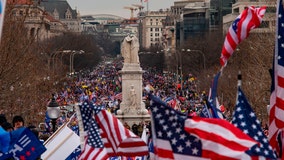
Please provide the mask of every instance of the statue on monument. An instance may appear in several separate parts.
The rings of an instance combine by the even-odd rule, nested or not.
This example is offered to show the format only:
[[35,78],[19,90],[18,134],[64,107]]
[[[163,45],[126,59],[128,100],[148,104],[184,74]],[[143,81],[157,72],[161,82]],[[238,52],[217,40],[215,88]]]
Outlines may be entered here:
[[124,63],[133,63],[137,64],[141,63],[139,61],[138,50],[139,52],[139,42],[138,38],[134,35],[127,35],[129,36],[125,37],[121,45],[121,52],[122,56],[124,59]]
[[137,102],[136,104],[136,93],[134,87],[134,85],[131,85],[130,92],[130,98],[131,104],[129,105],[134,106],[136,106]]

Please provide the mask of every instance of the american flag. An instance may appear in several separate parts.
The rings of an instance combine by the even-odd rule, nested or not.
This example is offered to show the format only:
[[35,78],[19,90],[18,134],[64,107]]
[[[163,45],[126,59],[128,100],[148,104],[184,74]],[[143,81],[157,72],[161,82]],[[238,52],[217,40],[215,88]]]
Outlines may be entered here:
[[100,135],[99,129],[97,124],[95,120],[92,117],[91,122],[89,125],[89,128],[85,144],[84,149],[83,149],[79,158],[79,160],[99,159],[106,159],[108,158],[108,154],[107,153]]
[[280,156],[281,147],[284,147],[279,145],[279,142],[283,144],[284,143],[283,136],[281,141],[277,140],[281,134],[278,134],[282,132],[283,132],[284,124],[284,90],[284,48],[284,25],[283,27],[284,19],[283,4],[282,0],[278,0],[278,4],[277,11],[276,30],[275,51],[273,65],[272,78],[271,93],[269,111],[269,138],[270,144],[274,150],[276,150],[280,157],[284,158],[283,152]]
[[181,113],[174,110],[163,102],[158,98],[150,94],[149,96],[153,102],[151,109],[152,113],[152,126],[155,155],[157,159],[212,159],[214,156],[214,159],[241,159],[245,155],[244,151],[248,149],[257,143],[247,135],[227,121],[220,119],[213,118],[189,117]]
[[141,156],[148,155],[148,148],[146,144],[142,139],[126,128],[123,125],[114,115],[102,108],[94,106],[95,114],[95,118],[100,127],[102,131],[101,135],[103,139],[104,144],[107,150],[109,156],[123,156],[128,157]]
[[251,107],[244,94],[240,87],[238,87],[238,91],[237,102],[233,117],[232,123],[237,127],[241,129],[244,133],[248,135],[260,143],[260,145],[256,145],[252,147],[249,151],[247,151],[248,155],[252,156],[265,158],[270,159],[276,159],[276,156],[273,151],[271,146],[270,145],[268,140],[263,131],[260,123]]
[[254,6],[249,6],[236,18],[230,27],[225,39],[224,45],[223,46],[221,55],[220,59],[220,63],[223,68],[226,65],[227,61],[233,53],[239,43],[247,37],[248,37],[250,30],[255,28],[259,26],[261,23],[263,17],[266,10],[265,6],[258,8],[252,7]]
[[84,129],[84,131],[88,133],[85,138],[85,141],[84,148],[83,148],[79,157],[79,160],[98,159],[107,159],[108,157],[107,153],[101,138],[98,126],[94,119],[92,118],[93,114],[93,111],[89,104],[91,104],[87,101],[86,101],[81,105],[80,106],[79,105],[82,118]]

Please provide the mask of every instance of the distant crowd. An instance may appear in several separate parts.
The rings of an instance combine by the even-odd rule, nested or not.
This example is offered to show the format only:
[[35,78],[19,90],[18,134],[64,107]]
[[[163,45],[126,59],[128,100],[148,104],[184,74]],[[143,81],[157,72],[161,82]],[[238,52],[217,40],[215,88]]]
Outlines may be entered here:
[[[120,104],[122,100],[122,89],[121,76],[118,71],[121,70],[122,63],[122,59],[116,59],[110,62],[105,61],[92,70],[85,70],[78,73],[76,78],[66,81],[64,86],[55,94],[56,101],[58,102],[59,106],[63,107],[61,116],[57,120],[58,127],[66,122],[70,120],[69,124],[70,128],[77,132],[78,132],[78,123],[76,118],[69,119],[76,112],[74,104],[76,104],[88,100],[98,105],[102,105],[110,112],[116,115],[118,110],[120,109]],[[155,68],[148,67],[144,67],[143,80],[143,86],[150,85],[154,88],[154,95],[158,96],[170,106],[173,108],[190,116],[199,116],[202,108],[204,104],[204,100],[207,99],[207,92],[198,90],[197,77],[191,74],[185,75],[183,80],[180,79],[180,76],[175,73],[169,72],[163,72],[159,71]],[[30,125],[29,127],[35,131],[35,132],[41,139],[46,140],[51,132],[51,128],[50,124],[46,124],[38,127]],[[21,121],[24,126],[24,120],[19,116],[14,118],[12,123],[7,122],[7,120],[0,120],[0,124],[6,131],[16,129],[17,121]],[[130,126],[126,122],[124,125],[138,135],[142,134],[144,122]],[[150,106],[150,101],[145,90],[144,89],[142,96],[147,110]],[[46,123],[51,123],[47,116],[46,118]],[[263,127],[265,132],[266,132],[268,128]],[[224,113],[226,112],[224,107]]]

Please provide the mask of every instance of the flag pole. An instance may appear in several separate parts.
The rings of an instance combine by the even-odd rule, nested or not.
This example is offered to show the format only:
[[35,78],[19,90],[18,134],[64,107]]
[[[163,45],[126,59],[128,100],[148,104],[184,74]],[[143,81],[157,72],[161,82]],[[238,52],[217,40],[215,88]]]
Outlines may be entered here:
[[82,118],[79,106],[79,103],[76,103],[75,106],[77,116],[79,129],[80,141],[80,145],[82,151],[83,149],[85,140],[84,137],[85,134],[84,129]]

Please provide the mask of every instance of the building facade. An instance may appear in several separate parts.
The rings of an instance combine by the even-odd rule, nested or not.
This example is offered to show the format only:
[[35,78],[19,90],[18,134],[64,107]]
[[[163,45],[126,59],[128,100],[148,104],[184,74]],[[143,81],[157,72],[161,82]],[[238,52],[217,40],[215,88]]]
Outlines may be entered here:
[[142,48],[159,47],[163,48],[163,38],[162,40],[163,30],[164,26],[163,23],[167,17],[168,11],[163,11],[159,10],[161,11],[152,11],[146,12],[145,16],[142,22]]
[[60,21],[65,25],[67,26],[67,31],[71,32],[80,33],[82,30],[81,25],[81,21],[79,13],[75,10],[72,9],[69,4],[66,0],[49,0],[47,1],[41,1],[39,5],[50,15],[55,19]]

